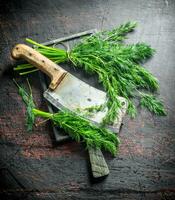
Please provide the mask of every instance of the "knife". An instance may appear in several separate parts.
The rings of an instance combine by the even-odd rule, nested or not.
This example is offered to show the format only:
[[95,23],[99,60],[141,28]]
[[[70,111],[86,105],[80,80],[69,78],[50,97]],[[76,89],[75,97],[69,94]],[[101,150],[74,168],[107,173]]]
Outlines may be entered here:
[[[13,48],[12,53],[12,57],[16,59],[23,58],[49,76],[51,80],[49,87],[44,93],[44,97],[52,104],[56,107],[61,110],[66,108],[74,112],[81,111],[82,114],[86,107],[98,106],[103,105],[107,100],[106,93],[91,86],[72,75],[58,65],[53,62],[32,48],[26,45],[22,44],[18,44]],[[106,163],[100,150],[96,149],[92,149],[88,152],[94,152],[94,154],[90,156],[92,171],[95,178],[108,175],[109,174],[109,170]],[[122,103],[123,108],[119,111],[119,115],[116,119],[113,125],[108,127],[109,128],[114,130],[118,130],[119,126],[120,126],[122,117],[125,112],[127,107],[127,102],[125,98],[119,97]],[[107,107],[103,110],[86,117],[91,121],[96,124],[101,123],[103,118],[107,112]],[[101,162],[99,162],[99,159],[95,159],[101,157]]]

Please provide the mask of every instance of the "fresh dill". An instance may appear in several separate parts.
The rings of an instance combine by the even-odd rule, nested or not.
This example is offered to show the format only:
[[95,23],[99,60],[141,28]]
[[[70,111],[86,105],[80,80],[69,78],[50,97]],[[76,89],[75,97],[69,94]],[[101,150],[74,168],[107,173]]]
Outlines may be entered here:
[[29,89],[30,92],[28,93],[26,89],[18,84],[13,78],[13,80],[14,82],[18,88],[19,95],[20,95],[26,107],[26,121],[27,131],[32,131],[35,119],[35,117],[32,111],[35,107],[35,104],[33,100],[32,90],[29,82],[27,78],[27,82]]
[[119,143],[120,143],[118,136],[109,130],[101,127],[96,126],[86,119],[77,115],[76,114],[66,110],[57,112],[53,114],[36,109],[32,109],[35,116],[38,116],[44,118],[49,119],[54,122],[55,125],[60,127],[65,130],[64,131],[70,135],[70,137],[78,142],[83,142],[86,144],[86,148],[90,148],[92,147],[94,148],[103,149],[110,152],[112,155],[116,155]]
[[155,113],[158,115],[166,115],[166,113],[164,109],[163,103],[154,96],[150,94],[141,93],[141,98],[140,103],[141,107],[142,107],[146,108],[150,110],[150,112]]
[[[29,43],[35,45],[36,50],[56,63],[66,62],[68,61],[72,62],[74,66],[83,68],[86,72],[98,75],[99,81],[103,86],[107,94],[107,103],[108,111],[103,120],[103,124],[112,124],[117,116],[118,112],[121,107],[121,104],[117,96],[121,96],[127,99],[129,104],[127,112],[131,117],[135,117],[137,113],[136,107],[133,102],[133,99],[140,95],[140,104],[152,112],[157,115],[164,115],[166,112],[161,102],[154,96],[143,96],[138,90],[144,90],[150,93],[156,92],[159,88],[158,80],[147,70],[141,66],[141,63],[152,56],[156,52],[150,46],[144,43],[130,44],[124,44],[123,42],[126,37],[126,34],[134,30],[136,26],[136,22],[126,22],[128,23],[119,26],[119,27],[109,31],[104,31],[96,33],[84,39],[76,45],[68,52],[65,50],[53,47],[44,46],[30,39],[25,39]],[[18,65],[19,70],[21,69]]]

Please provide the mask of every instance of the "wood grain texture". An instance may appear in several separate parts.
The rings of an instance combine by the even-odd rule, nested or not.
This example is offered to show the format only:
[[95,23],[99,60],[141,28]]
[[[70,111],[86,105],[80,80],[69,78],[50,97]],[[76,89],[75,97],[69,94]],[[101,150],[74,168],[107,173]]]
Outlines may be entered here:
[[[14,64],[10,57],[10,50],[15,44],[23,42],[25,37],[31,38],[39,42],[42,42],[79,32],[85,30],[95,28],[103,29],[113,27],[128,20],[133,20],[138,21],[139,26],[135,32],[131,34],[128,42],[144,41],[152,45],[158,51],[152,60],[146,63],[145,67],[151,71],[159,80],[160,84],[160,96],[165,102],[168,112],[168,117],[156,117],[143,110],[138,112],[138,117],[132,121],[126,117],[124,123],[120,136],[122,142],[118,156],[115,159],[106,154],[105,155],[110,171],[110,175],[103,181],[99,183],[92,183],[90,178],[87,172],[88,168],[86,160],[88,155],[83,146],[74,142],[70,142],[53,148],[52,130],[47,123],[42,127],[37,127],[32,134],[27,133],[25,127],[25,108],[17,93],[17,91],[11,80],[14,75],[12,71],[7,73],[1,78],[0,91],[0,169],[6,169],[12,173],[16,180],[12,181],[13,178],[6,178],[10,183],[3,188],[3,184],[4,180],[0,179],[2,183],[0,193],[2,199],[123,199],[175,199],[175,170],[174,168],[175,158],[174,154],[175,150],[175,137],[174,133],[175,127],[174,123],[175,119],[174,111],[175,99],[175,67],[174,69],[175,58],[174,54],[175,48],[175,2],[172,0],[162,1],[164,0],[140,0],[126,1],[120,0],[78,1],[64,0],[26,1],[4,1],[0,0],[0,67],[2,72],[7,67],[12,67]],[[30,79],[34,93],[34,97],[38,106],[42,109],[46,109],[44,101],[42,97],[38,76],[32,75]],[[100,88],[95,77],[86,74],[78,70],[74,71],[72,68],[72,72],[85,81]],[[9,176],[11,175],[3,175],[4,179]],[[15,188],[15,184],[22,190]],[[25,82],[24,78],[21,82]],[[19,183],[15,183],[17,179]]]

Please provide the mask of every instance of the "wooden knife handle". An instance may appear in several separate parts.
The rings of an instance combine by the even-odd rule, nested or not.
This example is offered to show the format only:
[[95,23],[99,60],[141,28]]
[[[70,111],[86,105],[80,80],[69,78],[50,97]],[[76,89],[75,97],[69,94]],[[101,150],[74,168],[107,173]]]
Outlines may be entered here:
[[67,71],[66,71],[50,60],[38,52],[34,49],[24,44],[17,44],[12,50],[12,57],[16,59],[22,58],[28,61],[28,62],[36,67],[42,71],[50,77],[51,81],[50,85],[49,86],[50,89],[53,90],[55,89],[65,76],[67,73]]

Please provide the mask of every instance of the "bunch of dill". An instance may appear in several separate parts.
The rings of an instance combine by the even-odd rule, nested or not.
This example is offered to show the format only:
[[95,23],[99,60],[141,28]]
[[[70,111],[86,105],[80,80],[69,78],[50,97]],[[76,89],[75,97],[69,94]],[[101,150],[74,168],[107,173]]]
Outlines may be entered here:
[[[83,68],[86,72],[98,75],[99,81],[103,86],[107,94],[107,103],[108,111],[103,120],[103,124],[112,124],[116,118],[119,110],[121,108],[121,104],[117,97],[122,96],[128,100],[128,108],[127,112],[131,117],[135,117],[137,113],[133,100],[135,98],[139,99],[141,106],[146,108],[155,114],[160,115],[164,115],[166,114],[163,103],[150,93],[156,93],[159,87],[158,80],[147,70],[140,64],[154,54],[155,50],[145,43],[128,44],[124,44],[123,41],[126,37],[126,34],[134,30],[136,26],[136,22],[128,22],[110,31],[102,31],[85,38],[68,52],[64,50],[53,47],[48,47],[40,44],[29,39],[25,40],[29,43],[35,45],[37,51],[44,55],[55,62],[58,63],[70,61],[74,64],[74,66]],[[32,67],[27,64],[26,67]],[[16,69],[20,69],[20,65]],[[24,65],[22,69],[26,69]]]
[[65,130],[66,134],[67,132],[71,138],[78,142],[83,142],[86,144],[86,148],[92,148],[103,149],[110,152],[112,155],[116,155],[119,143],[120,143],[118,136],[109,130],[101,127],[96,126],[86,119],[71,112],[66,110],[55,113],[54,114],[38,110],[39,109],[33,109],[34,116],[38,116],[44,118],[49,119],[54,122],[55,125],[60,127]]

